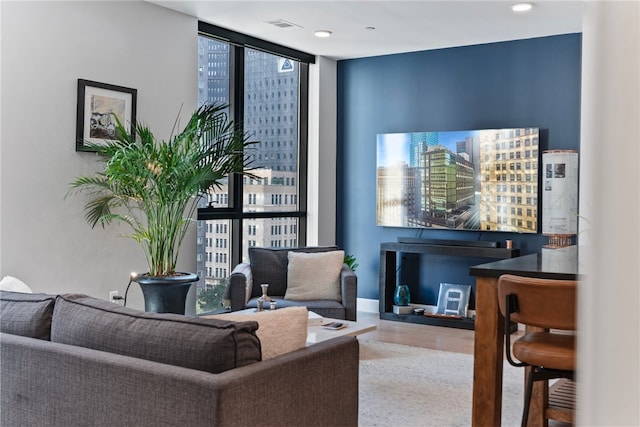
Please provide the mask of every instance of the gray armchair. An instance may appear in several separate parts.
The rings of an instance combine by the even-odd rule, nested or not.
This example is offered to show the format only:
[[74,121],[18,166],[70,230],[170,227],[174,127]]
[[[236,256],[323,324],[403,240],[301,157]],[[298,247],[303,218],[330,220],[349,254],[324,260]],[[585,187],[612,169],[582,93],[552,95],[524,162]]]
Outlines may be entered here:
[[242,263],[236,266],[231,274],[225,297],[225,303],[232,311],[236,311],[249,308],[256,308],[258,299],[262,294],[261,283],[269,284],[268,296],[275,299],[278,308],[293,306],[305,306],[310,310],[324,317],[356,321],[357,281],[357,276],[346,264],[342,264],[339,278],[340,294],[339,300],[320,299],[306,300],[284,299],[287,289],[288,257],[289,252],[297,252],[314,253],[340,250],[335,246],[324,247],[269,248],[249,248],[249,263]]

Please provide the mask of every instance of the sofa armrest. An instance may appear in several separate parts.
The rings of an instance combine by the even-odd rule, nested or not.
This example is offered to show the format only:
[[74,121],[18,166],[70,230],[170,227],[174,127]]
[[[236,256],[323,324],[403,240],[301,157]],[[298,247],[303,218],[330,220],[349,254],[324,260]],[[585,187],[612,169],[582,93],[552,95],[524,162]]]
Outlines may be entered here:
[[84,426],[89,425],[138,426],[176,425],[197,426],[333,425],[358,426],[358,381],[359,351],[357,339],[350,337],[340,337],[264,361],[215,374],[79,347],[9,334],[0,333],[1,340],[0,401],[0,425]]
[[243,310],[245,303],[245,293],[246,277],[240,273],[233,273],[230,277],[225,296],[225,307],[233,311]]
[[239,263],[231,273],[225,294],[224,301],[225,308],[231,308],[231,311],[236,311],[244,309],[247,302],[250,296],[252,285],[252,278],[250,265],[247,263]]
[[269,425],[274,426],[354,426],[358,426],[359,364],[359,343],[354,337],[338,337],[278,357],[220,374],[225,380],[224,391],[219,397],[220,408],[231,408],[220,418],[220,424],[227,426]]
[[356,321],[357,307],[357,276],[354,271],[349,268],[347,264],[343,264],[340,275],[341,285],[342,303],[345,308],[345,320]]

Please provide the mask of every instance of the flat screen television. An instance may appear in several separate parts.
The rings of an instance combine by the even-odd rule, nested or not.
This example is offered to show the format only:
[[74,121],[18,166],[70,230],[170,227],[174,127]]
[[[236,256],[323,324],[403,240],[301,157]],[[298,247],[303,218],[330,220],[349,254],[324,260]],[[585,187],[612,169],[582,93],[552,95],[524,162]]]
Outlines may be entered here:
[[539,137],[539,128],[521,128],[489,129],[463,131],[387,133],[377,134],[377,225],[388,227],[427,228],[528,233],[538,233]]

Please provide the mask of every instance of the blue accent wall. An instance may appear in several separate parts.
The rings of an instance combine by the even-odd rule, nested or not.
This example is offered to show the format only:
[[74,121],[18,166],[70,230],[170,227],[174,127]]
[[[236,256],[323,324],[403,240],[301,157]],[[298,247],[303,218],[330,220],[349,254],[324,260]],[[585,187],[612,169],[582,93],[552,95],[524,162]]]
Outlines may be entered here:
[[[358,297],[377,299],[379,292],[379,247],[381,242],[397,240],[400,236],[440,239],[503,241],[510,238],[523,255],[539,251],[548,239],[540,234],[517,234],[511,233],[377,227],[376,222],[376,137],[377,133],[466,130],[490,128],[537,127],[541,128],[540,151],[548,149],[579,149],[581,66],[581,34],[564,35],[341,61],[338,62],[338,101],[337,124],[338,158],[337,195],[337,244],[356,257],[358,262]],[[439,282],[445,282],[474,285],[474,280],[468,273],[470,266],[495,260],[482,258],[459,258],[427,255],[418,258],[420,274],[419,283],[410,283],[413,302],[436,305]]]

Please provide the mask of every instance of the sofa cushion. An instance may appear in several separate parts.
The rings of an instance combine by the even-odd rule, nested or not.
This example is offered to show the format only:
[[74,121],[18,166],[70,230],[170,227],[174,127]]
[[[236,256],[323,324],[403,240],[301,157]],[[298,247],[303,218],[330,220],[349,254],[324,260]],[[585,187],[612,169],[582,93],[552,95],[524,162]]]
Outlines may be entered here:
[[54,309],[51,333],[51,341],[100,350],[213,373],[217,373],[256,362],[261,360],[261,348],[256,332],[258,324],[254,322],[235,322],[216,319],[206,319],[192,318],[176,314],[146,313],[101,300],[77,294],[58,295]]
[[318,253],[306,253],[288,252],[288,269],[287,288],[284,298],[292,300],[326,300],[341,301],[340,274],[344,259],[344,250]]
[[50,340],[53,309],[56,296],[40,293],[34,294],[28,293],[4,291],[0,291],[0,331],[6,333],[40,339],[46,340]]
[[287,284],[288,254],[290,251],[312,253],[330,251],[339,249],[335,246],[328,246],[322,247],[281,248],[274,249],[253,247],[249,248],[249,256],[253,279],[253,283],[251,296],[260,296],[262,292],[260,285],[269,283],[268,294],[274,296],[284,296],[286,291]]
[[306,307],[289,307],[287,308],[248,313],[246,312],[234,312],[204,317],[209,318],[226,319],[236,321],[257,321],[259,325],[257,334],[261,342],[263,360],[265,360],[293,351],[306,347],[306,343],[308,328],[308,312]]

